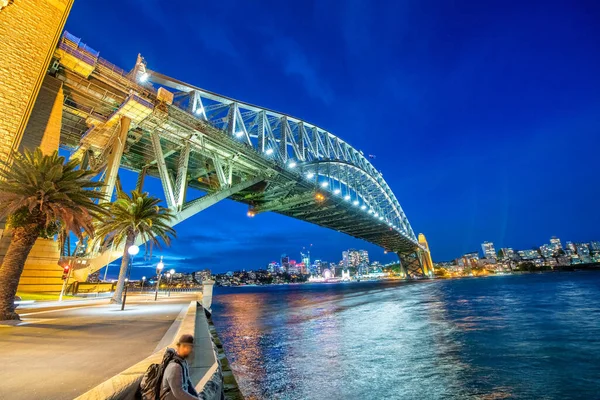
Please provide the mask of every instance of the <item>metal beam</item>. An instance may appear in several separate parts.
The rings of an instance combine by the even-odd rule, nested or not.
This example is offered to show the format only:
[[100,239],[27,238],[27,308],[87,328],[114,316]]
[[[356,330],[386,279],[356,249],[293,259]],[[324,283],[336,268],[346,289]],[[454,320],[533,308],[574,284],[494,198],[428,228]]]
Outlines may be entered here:
[[176,203],[175,198],[173,190],[173,186],[169,172],[166,163],[160,142],[160,138],[157,132],[154,131],[150,134],[152,142],[160,176],[161,181],[165,195],[168,207],[171,208],[176,208]]
[[102,190],[105,197],[104,200],[110,202],[113,194],[118,172],[125,147],[127,136],[129,129],[131,120],[127,117],[123,116],[120,119],[119,133],[112,144],[105,173],[105,177],[104,179],[105,185]]
[[180,153],[178,164],[177,174],[175,188],[175,197],[177,209],[180,210],[184,204],[187,185],[187,175],[189,162],[190,152],[191,148],[189,142],[186,142],[183,148]]
[[214,193],[208,194],[202,197],[189,202],[184,205],[182,210],[177,214],[173,225],[177,224],[190,217],[215,204],[222,200],[242,191],[264,180],[264,177],[261,176],[255,177],[242,182]]

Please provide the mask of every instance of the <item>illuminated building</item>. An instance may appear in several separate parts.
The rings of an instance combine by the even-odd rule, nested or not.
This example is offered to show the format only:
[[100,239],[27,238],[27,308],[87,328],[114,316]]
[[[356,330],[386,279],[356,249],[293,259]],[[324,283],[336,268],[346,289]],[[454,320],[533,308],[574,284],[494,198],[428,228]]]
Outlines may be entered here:
[[511,260],[515,259],[516,255],[513,249],[511,248],[501,248],[501,252],[503,256],[503,259],[507,260]]
[[289,258],[286,254],[282,254],[281,258],[280,269],[282,272],[286,272],[288,270],[289,264]]
[[488,242],[486,241],[481,245],[484,258],[491,259],[496,259],[497,257],[493,242]]
[[572,242],[568,241],[566,243],[565,253],[569,255],[577,254],[576,247]]
[[550,246],[553,250],[555,253],[562,249],[562,245],[560,239],[554,236],[550,239]]
[[590,250],[592,253],[596,253],[600,252],[600,241],[593,241],[591,242],[590,243],[590,247],[589,245]]
[[518,254],[521,259],[526,260],[532,260],[540,258],[540,254],[539,254],[538,250],[533,249],[530,249],[526,250],[522,250],[518,251]]
[[341,264],[344,269],[347,269],[349,265],[349,252],[347,251],[343,251],[342,254],[342,259]]
[[591,261],[589,245],[586,243],[580,243],[576,244],[577,253],[582,263],[590,263]]
[[555,252],[554,248],[547,244],[545,244],[540,247],[540,252],[544,258],[551,258],[554,256]]
[[366,250],[360,250],[359,253],[359,263],[362,265],[369,265],[369,258],[368,251]]

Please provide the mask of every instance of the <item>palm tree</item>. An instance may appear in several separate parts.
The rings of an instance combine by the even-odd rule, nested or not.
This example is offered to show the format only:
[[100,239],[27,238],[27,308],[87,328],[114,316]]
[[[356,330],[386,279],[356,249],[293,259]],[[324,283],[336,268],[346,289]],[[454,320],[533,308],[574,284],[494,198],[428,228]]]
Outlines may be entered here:
[[57,150],[48,155],[43,155],[39,148],[32,152],[27,150],[22,154],[16,153],[11,166],[5,165],[0,170],[0,220],[7,217],[7,223],[12,229],[12,238],[0,268],[0,320],[18,320],[19,316],[14,311],[14,299],[25,262],[34,244],[38,237],[51,238],[62,229],[72,232],[82,239],[82,232],[93,235],[93,220],[102,218],[105,214],[104,209],[93,201],[103,199],[103,194],[93,189],[101,187],[102,183],[93,181],[97,171],[78,169],[79,161],[75,159],[65,163],[65,158],[58,155]]
[[175,236],[175,230],[168,224],[174,216],[169,209],[159,206],[160,199],[150,196],[146,193],[141,193],[137,191],[132,191],[130,196],[123,192],[118,192],[116,202],[105,204],[110,216],[99,225],[96,230],[97,239],[103,238],[105,246],[111,244],[119,246],[125,243],[119,276],[115,293],[111,302],[121,303],[123,291],[129,260],[128,248],[140,238],[143,243],[150,242],[160,246],[158,239],[162,239],[166,245],[170,245],[170,236]]

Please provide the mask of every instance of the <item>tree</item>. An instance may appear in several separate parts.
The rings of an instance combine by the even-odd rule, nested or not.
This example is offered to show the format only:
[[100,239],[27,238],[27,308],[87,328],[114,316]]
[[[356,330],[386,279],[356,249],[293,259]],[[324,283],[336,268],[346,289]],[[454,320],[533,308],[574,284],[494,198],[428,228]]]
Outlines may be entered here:
[[144,243],[149,242],[160,247],[159,237],[166,245],[170,245],[170,236],[175,236],[175,230],[168,225],[174,216],[168,208],[159,206],[160,199],[150,196],[146,193],[141,193],[137,191],[132,191],[130,196],[123,192],[118,192],[116,202],[104,204],[109,213],[109,217],[96,228],[96,236],[98,240],[103,240],[105,246],[112,244],[117,247],[124,243],[123,255],[116,289],[111,301],[120,304],[125,281],[129,260],[128,248],[140,238]]
[[57,151],[45,156],[39,148],[32,152],[27,150],[22,154],[16,152],[12,166],[4,165],[0,172],[0,218],[7,218],[7,224],[12,230],[12,238],[0,269],[0,320],[19,320],[19,316],[14,311],[14,300],[21,275],[27,258],[38,237],[51,238],[61,230],[71,231],[82,240],[82,231],[93,237],[93,219],[101,219],[105,214],[105,210],[93,201],[102,199],[102,195],[99,191],[91,190],[101,187],[102,183],[93,181],[97,171],[78,169],[79,160],[72,160],[66,163],[64,157],[59,156]]

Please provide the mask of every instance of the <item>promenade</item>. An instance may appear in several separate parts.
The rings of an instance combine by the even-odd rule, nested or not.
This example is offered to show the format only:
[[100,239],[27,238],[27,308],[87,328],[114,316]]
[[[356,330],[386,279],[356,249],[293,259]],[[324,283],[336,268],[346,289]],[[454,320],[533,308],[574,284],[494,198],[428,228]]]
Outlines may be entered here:
[[188,308],[190,301],[198,298],[196,293],[173,294],[155,303],[151,294],[128,296],[126,311],[121,311],[119,305],[109,304],[108,299],[76,301],[32,305],[18,310],[23,320],[19,325],[0,325],[0,381],[0,399],[72,399],[143,359],[172,340],[178,326],[174,319]]

